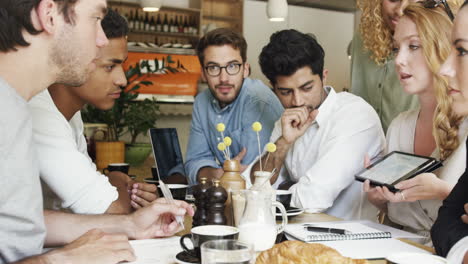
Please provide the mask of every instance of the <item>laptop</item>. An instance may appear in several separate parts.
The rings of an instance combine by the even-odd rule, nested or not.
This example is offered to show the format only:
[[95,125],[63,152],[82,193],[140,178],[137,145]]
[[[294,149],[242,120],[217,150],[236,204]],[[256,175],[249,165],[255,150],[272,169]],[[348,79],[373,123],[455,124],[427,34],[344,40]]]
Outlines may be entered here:
[[[149,128],[149,134],[153,150],[156,165],[159,169],[160,176],[163,181],[171,175],[175,173],[179,173],[186,176],[184,165],[177,132],[176,128]],[[158,181],[157,175],[153,174],[153,178]]]

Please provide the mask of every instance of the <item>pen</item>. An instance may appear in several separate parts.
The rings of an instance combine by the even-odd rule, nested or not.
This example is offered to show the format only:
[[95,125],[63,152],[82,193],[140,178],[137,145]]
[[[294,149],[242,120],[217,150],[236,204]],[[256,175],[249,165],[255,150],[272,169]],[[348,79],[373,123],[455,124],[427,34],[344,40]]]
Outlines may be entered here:
[[308,231],[318,232],[325,233],[341,234],[344,235],[350,233],[346,230],[342,229],[331,228],[321,227],[308,226],[303,227]]

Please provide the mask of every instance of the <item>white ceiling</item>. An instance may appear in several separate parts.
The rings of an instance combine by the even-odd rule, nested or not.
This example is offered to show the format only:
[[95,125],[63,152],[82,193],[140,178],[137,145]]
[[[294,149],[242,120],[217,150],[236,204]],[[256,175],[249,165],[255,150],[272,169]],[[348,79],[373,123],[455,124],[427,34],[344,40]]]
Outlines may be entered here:
[[[318,8],[330,10],[349,12],[355,12],[357,8],[356,7],[356,1],[354,0],[287,0],[288,4],[290,5],[294,5],[308,7]],[[268,1],[266,0],[258,0],[261,1]]]

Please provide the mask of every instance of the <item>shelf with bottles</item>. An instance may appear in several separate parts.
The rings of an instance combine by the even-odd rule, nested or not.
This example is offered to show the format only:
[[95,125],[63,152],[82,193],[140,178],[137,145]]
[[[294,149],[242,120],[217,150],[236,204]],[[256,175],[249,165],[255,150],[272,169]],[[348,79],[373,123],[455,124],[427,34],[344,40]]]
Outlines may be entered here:
[[[155,36],[151,34],[137,34],[129,33],[129,40],[128,44],[129,48],[136,49],[141,52],[153,52],[157,53],[180,54],[193,54],[195,53],[193,49],[197,44],[198,38],[194,38],[192,39],[184,37],[179,37],[159,35]],[[154,48],[159,49],[165,49],[161,51],[155,51]]]
[[182,15],[171,13],[165,13],[151,14],[147,12],[144,14],[139,14],[138,10],[135,10],[135,14],[131,9],[128,19],[129,23],[129,27],[131,31],[136,31],[148,33],[176,33],[183,34],[187,36],[198,36],[198,27],[197,18],[193,16],[189,17],[188,15]]
[[160,36],[165,36],[177,38],[188,38],[190,43],[194,42],[199,36],[201,13],[201,9],[191,8],[167,7],[163,6],[159,12],[144,12],[138,4],[109,1],[109,7],[115,10],[120,14],[126,17],[129,23],[130,34],[129,35],[129,41],[139,41],[138,36],[146,36],[145,39],[151,38],[147,35]]
[[180,37],[193,38],[198,39],[199,37],[200,36],[191,34],[183,33],[177,33],[167,32],[151,31],[139,30],[131,29],[130,32],[132,34],[141,34],[156,35],[174,37]]

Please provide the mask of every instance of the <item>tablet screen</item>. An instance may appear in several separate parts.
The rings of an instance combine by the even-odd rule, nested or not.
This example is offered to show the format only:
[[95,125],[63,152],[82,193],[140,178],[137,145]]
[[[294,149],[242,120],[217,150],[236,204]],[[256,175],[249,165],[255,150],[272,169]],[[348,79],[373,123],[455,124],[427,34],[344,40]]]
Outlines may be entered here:
[[393,152],[393,153],[369,168],[360,174],[359,176],[373,180],[382,183],[391,184],[395,182],[404,176],[417,169],[429,160],[428,158],[410,155],[402,154],[404,153]]

